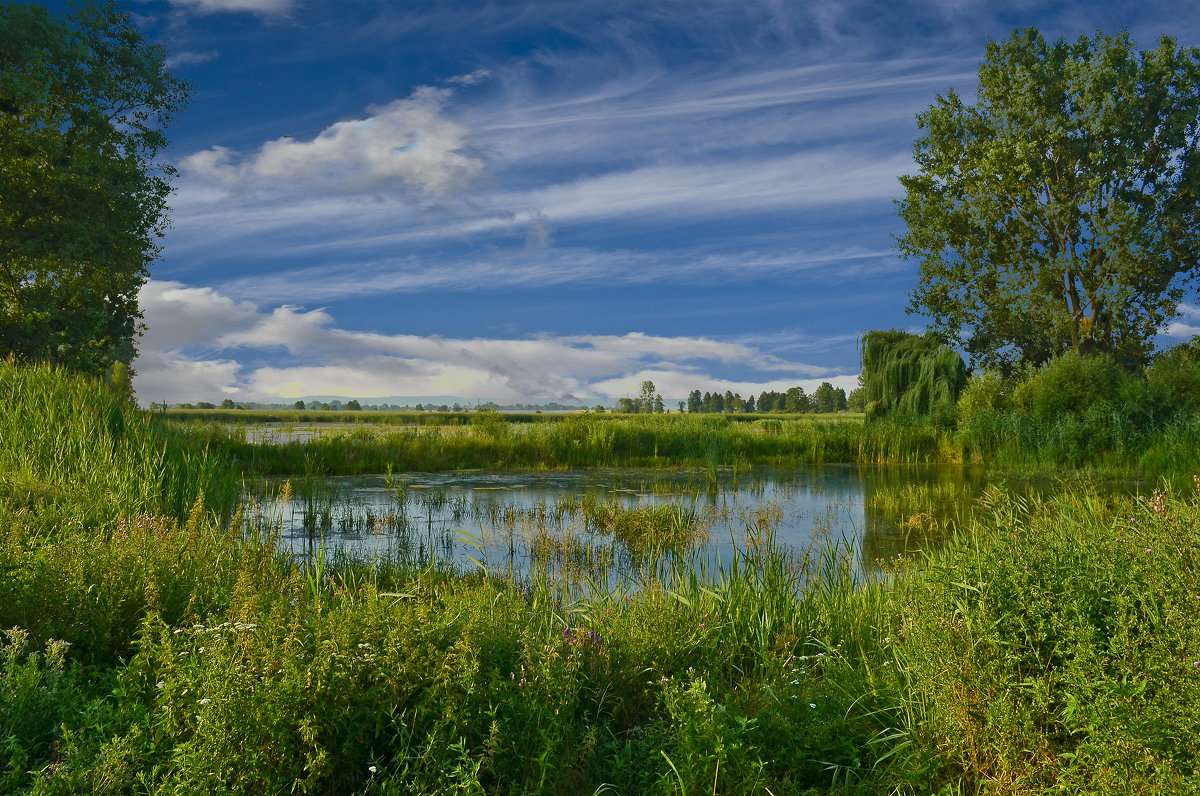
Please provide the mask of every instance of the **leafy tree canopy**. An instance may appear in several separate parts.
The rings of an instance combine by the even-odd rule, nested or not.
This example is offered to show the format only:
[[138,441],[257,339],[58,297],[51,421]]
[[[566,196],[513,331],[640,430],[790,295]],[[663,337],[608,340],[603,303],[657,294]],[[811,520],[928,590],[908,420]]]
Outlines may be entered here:
[[188,86],[167,74],[164,48],[146,42],[123,10],[110,0],[78,0],[61,15],[23,0],[0,0],[0,353],[60,363],[85,372],[100,373],[133,359],[140,316],[137,299],[163,230],[171,169],[153,161],[166,144],[163,127],[186,102]]
[[939,337],[966,350],[974,363],[1010,372],[1021,361],[1039,365],[1067,351],[1108,353],[1127,366],[1147,360],[1155,333],[1175,314],[1188,282],[1195,277],[1200,249],[1200,54],[1164,36],[1154,50],[1138,52],[1126,32],[1048,44],[1035,29],[1024,29],[1002,42],[990,42],[980,70],[977,103],[968,105],[952,90],[917,116],[924,134],[914,144],[918,173],[900,178],[906,192],[898,207],[908,230],[896,240],[903,256],[920,261],[920,279],[908,310],[929,316]]

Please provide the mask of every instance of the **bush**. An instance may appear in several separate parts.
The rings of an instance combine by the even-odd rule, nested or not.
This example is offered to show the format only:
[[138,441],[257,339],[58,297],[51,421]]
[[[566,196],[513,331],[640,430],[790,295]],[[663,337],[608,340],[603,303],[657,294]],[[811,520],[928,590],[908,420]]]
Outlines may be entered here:
[[1182,413],[1193,413],[1200,409],[1200,337],[1195,337],[1191,341],[1179,345],[1159,354],[1146,369],[1146,380],[1149,400],[1158,415],[1164,417]]
[[1118,403],[1129,386],[1129,376],[1112,358],[1104,355],[1080,356],[1069,352],[1036,371],[1014,391],[1013,398],[1015,406],[1042,421],[1051,421],[1067,415],[1083,416],[1088,409],[1101,402]]
[[81,701],[76,689],[73,675],[67,671],[65,660],[68,644],[55,640],[46,643],[44,652],[37,651],[30,642],[28,633],[19,627],[0,633],[0,789],[7,793],[15,792],[28,778],[28,772],[42,765],[58,735],[60,724],[77,710]]
[[898,595],[904,641],[897,653],[905,668],[913,705],[921,712],[915,737],[942,761],[946,774],[971,786],[1007,793],[1194,793],[1200,754],[1200,610],[1200,563],[1197,559],[1200,517],[1195,501],[1172,500],[1159,493],[1134,505],[1112,504],[1094,494],[1069,494],[1038,506],[993,491],[983,499],[988,515],[906,585],[907,594]]

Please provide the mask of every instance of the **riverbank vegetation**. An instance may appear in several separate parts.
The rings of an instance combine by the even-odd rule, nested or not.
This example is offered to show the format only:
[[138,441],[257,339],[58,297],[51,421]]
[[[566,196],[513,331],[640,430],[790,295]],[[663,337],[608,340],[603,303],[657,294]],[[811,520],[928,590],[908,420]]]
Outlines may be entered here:
[[[1194,340],[1166,350],[1141,369],[1126,369],[1107,356],[1066,354],[1039,368],[1028,368],[1007,377],[985,369],[967,377],[960,358],[934,343],[928,355],[942,363],[922,363],[922,336],[874,332],[867,335],[894,335],[892,360],[874,349],[864,356],[864,393],[869,396],[867,421],[860,415],[663,414],[503,414],[487,410],[455,415],[391,413],[346,413],[339,424],[321,424],[327,418],[304,412],[219,412],[176,411],[156,413],[168,426],[232,461],[247,475],[352,474],[478,468],[501,469],[553,469],[599,467],[743,467],[841,462],[876,463],[958,463],[982,465],[997,472],[1033,474],[1068,470],[1145,479],[1189,477],[1200,469],[1200,350]],[[259,434],[257,423],[278,425]],[[297,433],[307,424],[318,431]]]
[[932,462],[954,457],[953,451],[941,450],[953,440],[947,435],[923,426],[862,425],[861,418],[838,417],[796,420],[770,419],[748,424],[720,417],[665,415],[572,415],[544,423],[510,424],[497,415],[484,412],[473,415],[470,427],[371,427],[363,424],[331,433],[288,440],[288,429],[281,430],[281,441],[265,444],[253,440],[245,427],[203,424],[185,428],[187,433],[234,460],[244,472],[255,474],[344,474],[484,468],[493,469],[554,469],[599,467],[701,467],[804,464],[834,462]]
[[[232,513],[228,470],[176,429],[152,422],[104,385],[53,371],[7,365],[0,376],[4,487],[0,494],[0,626],[8,628],[0,645],[0,779],[6,792],[650,793],[1105,792],[1181,792],[1195,786],[1200,688],[1200,509],[1195,488],[1141,498],[1102,497],[1083,488],[1041,501],[988,490],[947,546],[909,565],[896,558],[881,577],[863,575],[844,546],[829,540],[806,552],[780,548],[757,528],[735,557],[712,570],[677,549],[644,548],[642,563],[613,587],[600,571],[567,584],[547,569],[520,580],[473,565],[466,573],[432,561],[283,556],[275,545],[270,506]],[[629,527],[657,519],[630,516]]]

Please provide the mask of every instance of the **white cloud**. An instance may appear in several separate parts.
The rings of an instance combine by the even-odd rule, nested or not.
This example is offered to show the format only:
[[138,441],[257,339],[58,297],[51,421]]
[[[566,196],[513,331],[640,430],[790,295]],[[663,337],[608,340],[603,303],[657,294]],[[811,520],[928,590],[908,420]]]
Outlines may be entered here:
[[489,70],[481,68],[467,74],[455,76],[447,79],[446,82],[458,85],[467,86],[476,85],[488,79],[492,75]]
[[334,123],[310,140],[300,140],[287,136],[264,143],[257,152],[241,158],[231,149],[218,145],[182,159],[180,166],[189,178],[234,190],[384,194],[443,196],[479,181],[484,175],[483,161],[465,152],[469,129],[442,113],[451,91],[421,86],[407,98],[369,109],[367,118]]
[[250,12],[268,16],[283,15],[289,13],[296,4],[296,0],[167,0],[174,6],[199,13],[238,12]]
[[200,52],[184,51],[174,52],[166,58],[165,63],[167,67],[173,69],[180,66],[205,63],[218,57],[219,53],[213,49],[208,51]]
[[1189,338],[1193,336],[1200,335],[1200,327],[1179,322],[1172,322],[1167,327],[1165,335],[1176,338]]
[[1165,334],[1170,337],[1179,338],[1189,338],[1200,334],[1200,326],[1195,324],[1200,321],[1200,307],[1182,303],[1177,306],[1178,313],[1185,321],[1173,321],[1166,325]]
[[370,262],[329,263],[306,268],[292,268],[281,272],[237,278],[221,286],[228,293],[261,301],[287,302],[322,301],[368,295],[407,294],[441,290],[473,291],[482,289],[547,287],[555,285],[692,284],[764,277],[778,278],[802,273],[828,281],[861,279],[866,274],[877,274],[899,267],[894,251],[850,246],[811,252],[715,252],[703,249],[681,248],[666,252],[604,251],[565,247],[539,251],[527,243],[527,249],[462,256],[440,255],[413,256]]
[[143,351],[171,351],[187,347],[210,346],[215,336],[255,323],[258,315],[257,307],[250,302],[236,302],[210,288],[193,288],[171,281],[150,280],[142,288],[139,298],[147,329],[140,344]]
[[[209,396],[229,396],[244,400],[292,399],[308,395],[332,394],[363,398],[397,395],[456,395],[464,398],[545,399],[580,401],[612,400],[635,391],[645,377],[656,381],[664,395],[685,394],[692,389],[734,389],[742,394],[842,378],[835,371],[781,358],[747,344],[700,337],[649,335],[635,332],[621,335],[545,335],[515,339],[426,337],[415,335],[366,333],[339,328],[329,312],[282,305],[268,310],[246,302],[236,302],[210,288],[193,288],[151,280],[142,291],[141,300],[148,327],[136,365],[135,387],[144,402],[210,400]],[[761,380],[727,378],[712,374],[731,370],[761,374]]]
[[777,158],[733,159],[718,163],[651,166],[553,185],[518,196],[502,197],[497,202],[503,206],[550,208],[547,214],[552,222],[592,222],[628,217],[668,214],[683,217],[699,215],[728,217],[738,215],[826,207],[835,204],[889,200],[902,192],[896,176],[912,170],[911,156],[901,153],[873,159],[852,151],[825,151]]
[[134,386],[140,402],[144,405],[155,402],[173,403],[220,400],[226,397],[239,396],[239,377],[242,367],[237,361],[230,359],[195,359],[177,353],[146,349],[144,345],[135,363]]

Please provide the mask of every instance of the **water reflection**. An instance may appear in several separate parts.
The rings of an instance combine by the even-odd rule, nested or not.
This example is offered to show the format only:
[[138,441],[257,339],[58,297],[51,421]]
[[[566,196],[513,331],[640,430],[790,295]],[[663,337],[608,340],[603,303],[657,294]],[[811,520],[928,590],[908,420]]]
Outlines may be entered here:
[[263,484],[259,497],[261,523],[277,532],[283,549],[305,557],[320,549],[368,558],[402,558],[420,563],[434,559],[525,573],[538,568],[609,572],[633,566],[648,553],[695,556],[709,563],[732,560],[735,550],[769,542],[799,552],[826,543],[847,543],[856,551],[860,570],[871,571],[890,556],[936,545],[965,513],[986,484],[981,471],[956,466],[896,466],[824,465],[807,467],[719,471],[714,482],[710,471],[608,470],[537,472],[478,471],[335,477],[293,481],[281,499],[281,483]]

